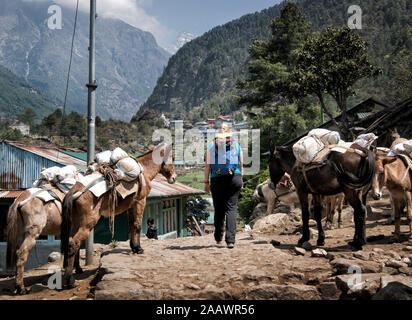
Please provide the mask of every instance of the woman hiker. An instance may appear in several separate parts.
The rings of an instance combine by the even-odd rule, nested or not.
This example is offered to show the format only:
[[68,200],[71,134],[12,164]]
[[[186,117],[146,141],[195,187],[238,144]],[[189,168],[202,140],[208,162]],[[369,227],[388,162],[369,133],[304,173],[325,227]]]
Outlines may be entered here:
[[236,231],[237,209],[238,198],[243,185],[242,179],[243,171],[243,156],[241,148],[238,142],[235,142],[226,125],[222,125],[221,129],[221,133],[216,135],[216,137],[208,146],[206,154],[206,162],[204,174],[205,192],[209,194],[211,191],[212,195],[214,208],[214,224],[215,228],[214,235],[217,244],[220,244],[223,238],[225,226],[225,217],[226,219],[226,229],[225,240],[228,248],[234,248]]

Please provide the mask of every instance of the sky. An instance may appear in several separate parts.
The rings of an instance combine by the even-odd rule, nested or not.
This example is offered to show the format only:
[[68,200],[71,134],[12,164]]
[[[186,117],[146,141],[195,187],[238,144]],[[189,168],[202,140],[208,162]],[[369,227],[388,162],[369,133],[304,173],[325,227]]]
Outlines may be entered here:
[[[120,19],[142,30],[151,32],[155,37],[159,45],[165,48],[172,46],[175,42],[180,32],[188,32],[199,36],[216,26],[223,24],[247,14],[262,10],[281,2],[281,0],[97,0],[97,11],[100,16]],[[63,6],[75,7],[76,0],[54,0],[54,2]],[[80,11],[89,12],[89,0],[80,0]],[[23,0],[27,2],[34,1],[46,1],[44,0]]]

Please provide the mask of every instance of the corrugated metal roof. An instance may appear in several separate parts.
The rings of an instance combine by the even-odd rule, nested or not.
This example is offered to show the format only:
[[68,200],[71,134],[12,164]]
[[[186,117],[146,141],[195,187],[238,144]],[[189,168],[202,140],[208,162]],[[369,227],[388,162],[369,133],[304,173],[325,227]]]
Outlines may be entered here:
[[70,156],[62,152],[58,148],[35,146],[17,142],[3,141],[0,145],[0,189],[14,190],[30,188],[35,180],[40,178],[40,172],[45,168],[56,166],[62,167],[66,165],[71,164],[82,170],[86,169],[86,162]]
[[164,176],[159,174],[155,178],[151,183],[152,184],[152,188],[148,198],[161,198],[170,197],[196,195],[200,195],[206,193],[199,189],[193,188],[184,184],[179,182],[175,182],[174,184],[169,184]]
[[70,155],[65,151],[56,147],[41,146],[31,145],[23,143],[17,142],[5,141],[6,143],[16,147],[35,154],[43,157],[52,161],[65,165],[75,165],[80,166],[86,168],[86,162],[76,157]]
[[24,190],[7,190],[9,191],[4,190],[0,190],[0,199],[13,199],[18,197]]

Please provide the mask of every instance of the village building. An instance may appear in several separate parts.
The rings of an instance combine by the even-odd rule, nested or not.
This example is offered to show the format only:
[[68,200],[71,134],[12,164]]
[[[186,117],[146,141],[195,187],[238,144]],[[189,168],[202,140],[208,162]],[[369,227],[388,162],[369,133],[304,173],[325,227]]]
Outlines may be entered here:
[[[357,135],[372,132],[379,136],[379,135],[383,134],[390,128],[396,127],[402,138],[403,137],[412,137],[412,97],[393,106],[385,104],[372,98],[369,98],[347,110],[347,120],[351,123],[353,128]],[[317,127],[334,131],[340,131],[332,120],[330,120]],[[305,133],[287,142],[285,145],[292,145],[309,133],[305,131]],[[341,115],[334,118],[338,122],[341,120]]]
[[[0,271],[5,269],[7,214],[9,208],[16,198],[26,189],[32,187],[34,181],[39,179],[42,169],[54,166],[63,167],[71,164],[85,172],[87,153],[77,149],[68,149],[46,146],[31,145],[18,142],[6,141],[0,141],[0,148]],[[148,218],[153,218],[158,229],[159,238],[170,238],[183,237],[187,235],[185,224],[186,216],[186,202],[189,196],[204,194],[204,192],[181,183],[169,184],[163,176],[159,175],[152,181],[152,189],[148,197],[142,223],[142,233],[146,233],[147,227],[146,222]],[[60,241],[58,237],[50,236],[41,236],[36,245],[30,253],[29,258],[25,266],[27,270],[47,263],[47,256],[54,251],[60,251]],[[94,243],[109,243],[113,240],[108,225],[108,220],[102,217],[95,228]],[[115,232],[114,239],[120,241],[128,240],[128,234],[127,213],[116,216],[115,222]]]

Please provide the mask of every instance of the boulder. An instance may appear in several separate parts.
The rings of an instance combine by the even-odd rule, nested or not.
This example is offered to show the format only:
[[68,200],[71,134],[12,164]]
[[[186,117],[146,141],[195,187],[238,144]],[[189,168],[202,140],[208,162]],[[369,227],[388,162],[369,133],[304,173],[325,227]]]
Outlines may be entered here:
[[353,259],[353,260],[342,258],[336,258],[330,262],[333,267],[336,268],[337,274],[347,274],[350,269],[350,268],[359,267],[362,273],[378,273],[382,271],[382,267],[380,263],[373,261],[365,261],[358,259]]
[[332,282],[323,282],[319,285],[319,289],[322,295],[322,298],[326,300],[338,300],[340,296],[341,292],[338,289],[336,283]]
[[412,287],[406,285],[402,283],[394,281],[389,283],[383,288],[378,291],[373,297],[372,295],[372,300],[412,300]]
[[381,277],[385,275],[384,273],[364,273],[360,274],[350,274],[340,275],[335,278],[335,282],[338,289],[342,292],[344,297],[362,299],[369,299],[377,292],[380,287],[381,281]]
[[317,248],[319,249],[316,249],[312,250],[311,255],[313,257],[321,257],[326,258],[328,255],[327,251],[323,249]]
[[263,285],[256,286],[250,289],[245,290],[242,294],[240,298],[242,300],[248,299],[253,300],[319,300],[321,299],[320,295],[315,286],[292,284],[284,285],[262,284]]
[[306,250],[304,248],[296,247],[295,246],[294,251],[297,255],[302,255],[303,257],[306,253]]
[[358,251],[353,253],[353,257],[361,260],[368,261],[371,259],[371,254],[368,252],[360,251]]
[[251,233],[253,237],[254,234],[268,234],[272,235],[287,234],[291,234],[295,232],[299,226],[299,224],[287,214],[280,213],[278,214],[271,214],[262,218],[258,219],[253,225]]
[[396,259],[392,259],[385,264],[386,267],[397,268],[408,267],[408,264],[401,261],[395,260]]
[[249,224],[252,229],[257,220],[265,216],[266,216],[267,207],[266,203],[259,203],[254,209],[249,219]]

